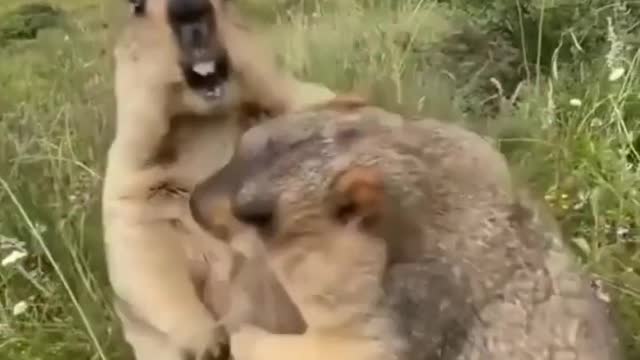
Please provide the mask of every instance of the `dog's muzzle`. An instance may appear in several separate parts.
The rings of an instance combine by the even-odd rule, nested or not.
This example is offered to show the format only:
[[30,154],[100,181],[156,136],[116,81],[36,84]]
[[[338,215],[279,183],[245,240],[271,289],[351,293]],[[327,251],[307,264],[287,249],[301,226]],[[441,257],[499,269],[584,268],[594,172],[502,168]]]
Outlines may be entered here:
[[190,87],[208,98],[217,98],[223,95],[224,84],[229,78],[231,68],[228,54],[218,35],[215,13],[215,9],[209,0],[169,0],[167,12],[169,23],[180,50],[180,57],[179,62],[187,83]]

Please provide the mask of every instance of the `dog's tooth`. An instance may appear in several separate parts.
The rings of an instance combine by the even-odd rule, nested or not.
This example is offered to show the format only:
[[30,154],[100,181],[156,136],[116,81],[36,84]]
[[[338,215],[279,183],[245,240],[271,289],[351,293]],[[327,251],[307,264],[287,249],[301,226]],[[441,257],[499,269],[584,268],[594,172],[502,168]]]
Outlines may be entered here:
[[207,90],[205,94],[206,94],[206,96],[214,98],[219,98],[222,94],[222,88],[219,86],[213,89]]
[[215,73],[215,71],[216,65],[214,61],[210,61],[206,62],[200,62],[196,63],[193,67],[193,71],[202,76],[205,76],[210,74]]

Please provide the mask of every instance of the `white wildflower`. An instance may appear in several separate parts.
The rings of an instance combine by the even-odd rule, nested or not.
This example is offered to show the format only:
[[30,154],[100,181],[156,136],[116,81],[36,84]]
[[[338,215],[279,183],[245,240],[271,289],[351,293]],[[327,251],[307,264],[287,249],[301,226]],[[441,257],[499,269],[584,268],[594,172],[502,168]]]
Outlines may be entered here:
[[17,262],[28,255],[25,251],[15,250],[13,250],[10,254],[3,259],[1,263],[2,266],[8,266],[13,264]]
[[613,68],[609,76],[609,81],[611,81],[613,82],[618,80],[624,75],[625,71],[625,69],[621,67]]
[[16,303],[13,308],[13,314],[14,316],[18,316],[22,314],[27,310],[28,306],[27,302],[23,301],[19,301],[21,302]]
[[571,106],[578,107],[582,106],[582,101],[580,99],[574,98],[572,99],[570,99],[569,103]]

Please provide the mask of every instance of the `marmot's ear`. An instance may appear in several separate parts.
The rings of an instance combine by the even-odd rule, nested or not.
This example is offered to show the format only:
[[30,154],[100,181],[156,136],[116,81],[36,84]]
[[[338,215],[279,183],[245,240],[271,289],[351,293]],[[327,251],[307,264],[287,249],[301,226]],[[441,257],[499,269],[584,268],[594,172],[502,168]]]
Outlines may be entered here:
[[363,167],[357,166],[348,169],[338,176],[333,185],[332,190],[337,218],[342,222],[347,223],[353,220],[362,219],[365,225],[375,223],[378,219],[382,212],[384,196],[383,177],[379,170],[371,167]]
[[128,0],[130,4],[132,9],[132,13],[137,16],[142,16],[145,14],[146,10],[146,0]]

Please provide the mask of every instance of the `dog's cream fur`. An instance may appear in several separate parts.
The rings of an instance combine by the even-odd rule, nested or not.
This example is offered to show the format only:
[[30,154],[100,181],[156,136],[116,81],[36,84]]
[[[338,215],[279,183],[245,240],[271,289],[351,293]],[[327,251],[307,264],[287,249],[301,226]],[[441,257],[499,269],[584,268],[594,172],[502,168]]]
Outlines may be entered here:
[[116,308],[124,326],[125,336],[133,348],[138,360],[180,360],[186,352],[199,357],[208,352],[215,354],[223,338],[213,313],[204,305],[198,288],[203,277],[218,275],[222,282],[230,269],[230,256],[226,245],[209,237],[194,224],[188,208],[188,197],[195,184],[226,163],[234,151],[236,139],[246,127],[248,115],[242,110],[247,102],[271,114],[290,111],[319,99],[332,98],[333,92],[311,84],[302,84],[278,72],[268,51],[260,48],[253,35],[236,24],[229,5],[219,0],[211,0],[216,11],[217,39],[228,51],[234,71],[222,99],[209,102],[188,88],[177,64],[178,51],[166,19],[165,0],[150,0],[144,17],[131,17],[115,47],[115,94],[117,102],[116,135],[109,150],[103,194],[103,215],[104,237],[110,280],[116,296]]

